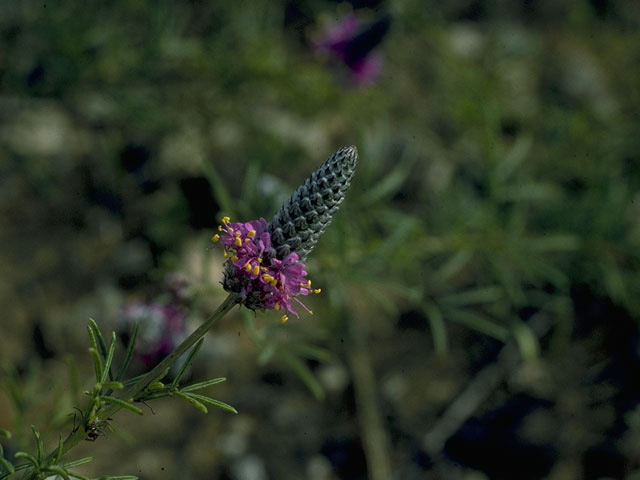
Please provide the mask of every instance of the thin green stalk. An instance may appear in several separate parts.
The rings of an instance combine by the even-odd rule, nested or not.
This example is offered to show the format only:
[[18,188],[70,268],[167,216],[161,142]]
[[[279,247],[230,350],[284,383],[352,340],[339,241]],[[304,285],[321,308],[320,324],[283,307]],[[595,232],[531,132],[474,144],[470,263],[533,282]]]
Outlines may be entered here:
[[[238,303],[234,294],[230,294],[212,315],[197,329],[156,366],[133,385],[123,394],[118,398],[127,402],[131,402],[151,383],[161,378],[176,360],[196,344],[199,339],[203,337],[212,326]],[[71,432],[64,442],[61,452],[60,457],[64,456],[67,452],[85,438],[85,433],[82,428],[78,428]],[[101,419],[108,419],[123,407],[117,404],[110,404],[101,414]],[[47,460],[52,459],[59,452],[57,450],[48,455]]]

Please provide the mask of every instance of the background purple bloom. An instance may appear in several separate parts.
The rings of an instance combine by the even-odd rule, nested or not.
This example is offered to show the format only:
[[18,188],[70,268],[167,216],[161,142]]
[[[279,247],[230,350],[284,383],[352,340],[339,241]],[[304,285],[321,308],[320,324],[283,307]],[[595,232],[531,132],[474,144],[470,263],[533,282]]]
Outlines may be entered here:
[[354,86],[361,87],[374,83],[380,76],[384,61],[383,55],[375,50],[385,37],[390,25],[390,17],[385,16],[370,24],[363,25],[359,18],[352,14],[343,18],[326,28],[314,42],[316,51],[329,54],[336,61],[346,66],[349,76],[349,80]]

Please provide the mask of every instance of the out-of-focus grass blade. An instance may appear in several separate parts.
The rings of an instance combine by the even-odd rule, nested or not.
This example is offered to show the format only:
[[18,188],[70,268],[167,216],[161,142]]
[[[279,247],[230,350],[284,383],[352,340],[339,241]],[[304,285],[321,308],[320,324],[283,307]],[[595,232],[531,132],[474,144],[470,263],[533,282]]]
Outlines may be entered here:
[[445,314],[445,318],[449,318],[468,327],[504,342],[508,339],[509,332],[507,328],[499,324],[487,317],[478,313],[466,310],[458,309],[447,310]]
[[539,343],[534,333],[527,325],[518,319],[511,325],[511,330],[517,343],[523,359],[530,360],[537,358],[539,355]]
[[324,390],[309,368],[297,357],[293,354],[286,351],[278,351],[277,356],[283,360],[300,378],[317,400],[322,400],[325,394]]
[[504,290],[498,286],[487,286],[485,287],[479,287],[470,289],[441,297],[438,299],[439,303],[445,304],[451,307],[460,307],[494,302],[504,297]]
[[437,305],[431,302],[425,302],[423,305],[423,310],[429,322],[431,333],[433,337],[434,350],[438,354],[442,354],[448,352],[448,335],[446,325],[442,314]]

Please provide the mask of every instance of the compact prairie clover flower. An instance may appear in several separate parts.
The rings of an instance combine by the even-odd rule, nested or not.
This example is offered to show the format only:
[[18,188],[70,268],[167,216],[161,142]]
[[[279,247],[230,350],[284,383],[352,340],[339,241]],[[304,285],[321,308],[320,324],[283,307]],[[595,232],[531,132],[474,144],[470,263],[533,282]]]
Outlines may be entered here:
[[340,149],[309,177],[295,192],[276,214],[269,224],[264,218],[244,223],[230,223],[230,217],[224,217],[218,233],[212,237],[212,242],[220,242],[224,248],[226,263],[223,285],[224,289],[236,295],[238,302],[253,310],[283,310],[282,322],[288,321],[288,313],[298,316],[294,303],[313,314],[297,297],[320,293],[320,289],[312,289],[304,261],[313,248],[342,201],[352,179],[357,161],[357,150],[354,145]]

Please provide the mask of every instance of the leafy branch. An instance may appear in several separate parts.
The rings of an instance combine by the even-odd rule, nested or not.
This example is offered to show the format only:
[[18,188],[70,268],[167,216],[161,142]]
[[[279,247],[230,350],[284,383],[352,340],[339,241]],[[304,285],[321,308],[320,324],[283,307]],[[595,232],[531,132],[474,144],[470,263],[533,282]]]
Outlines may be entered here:
[[[113,331],[107,343],[94,319],[89,319],[87,330],[89,341],[89,352],[92,359],[96,381],[92,389],[84,392],[89,398],[87,405],[81,412],[81,421],[64,440],[60,435],[56,449],[46,455],[43,441],[37,427],[31,426],[36,445],[33,453],[22,451],[14,453],[18,463],[14,464],[4,457],[4,452],[0,444],[0,480],[6,479],[20,471],[24,471],[22,478],[28,480],[41,480],[50,476],[57,476],[67,480],[74,478],[81,480],[90,480],[70,469],[93,460],[89,457],[64,463],[59,463],[70,449],[83,440],[94,441],[104,434],[104,428],[111,429],[112,416],[122,408],[142,416],[144,411],[134,404],[171,396],[183,399],[204,413],[208,412],[207,404],[229,412],[238,413],[234,407],[206,395],[196,392],[227,380],[221,377],[183,386],[179,383],[193,362],[203,343],[203,335],[238,302],[232,293],[206,321],[157,365],[147,373],[130,379],[122,380],[133,357],[138,331],[138,324],[134,325],[123,359],[116,373],[113,364],[116,346],[116,335]],[[187,357],[171,382],[166,384],[162,382],[169,372],[172,365],[187,351]],[[136,476],[106,476],[99,480],[134,480]],[[11,438],[11,432],[0,429],[0,437]],[[124,392],[116,397],[114,392]]]

